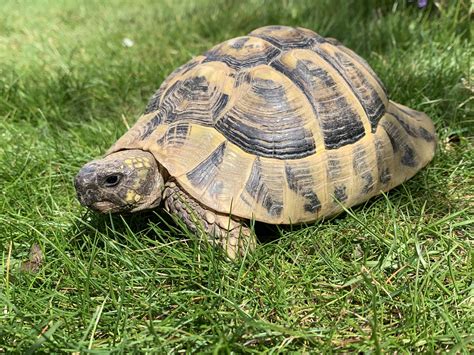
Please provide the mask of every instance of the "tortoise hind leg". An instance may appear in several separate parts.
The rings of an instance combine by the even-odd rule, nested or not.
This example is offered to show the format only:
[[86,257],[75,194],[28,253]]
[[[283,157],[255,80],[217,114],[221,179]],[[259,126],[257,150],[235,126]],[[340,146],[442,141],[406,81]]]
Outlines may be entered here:
[[165,184],[163,195],[165,209],[172,214],[178,216],[186,225],[191,231],[196,232],[203,229],[208,236],[210,242],[214,244],[220,244],[230,258],[233,259],[244,254],[248,248],[249,252],[254,249],[256,244],[256,237],[244,222],[234,217],[227,216],[208,209],[199,203],[183,190],[173,181],[170,181]]

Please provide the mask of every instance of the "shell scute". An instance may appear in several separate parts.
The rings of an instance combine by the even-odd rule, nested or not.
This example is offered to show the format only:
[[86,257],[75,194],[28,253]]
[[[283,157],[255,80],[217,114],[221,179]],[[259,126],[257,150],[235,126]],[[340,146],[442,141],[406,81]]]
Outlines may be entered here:
[[278,159],[296,159],[314,154],[316,150],[316,145],[312,131],[317,123],[308,104],[285,76],[267,66],[259,66],[242,73],[245,79],[239,80],[240,84],[235,91],[231,108],[216,121],[215,128],[220,132],[231,142],[237,145],[243,150],[249,153],[264,157],[270,157]]
[[362,63],[356,60],[336,46],[327,43],[323,43],[317,47],[312,48],[316,53],[333,66],[333,67],[354,93],[362,105],[367,116],[371,124],[372,132],[374,132],[378,122],[385,112],[388,101],[384,88],[375,74],[367,69]]
[[272,65],[292,79],[303,92],[310,103],[319,123],[324,144],[327,149],[335,149],[355,142],[366,134],[368,124],[363,107],[345,82],[340,79],[332,67],[310,50],[306,49],[297,49],[286,53]]
[[299,165],[294,166],[290,163],[285,163],[285,171],[286,179],[289,189],[293,191],[298,195],[303,197],[305,200],[303,207],[305,212],[313,214],[317,213],[321,208],[321,203],[317,195],[314,190],[315,183],[313,174],[309,166],[302,165],[298,166]]
[[160,98],[160,104],[157,110],[153,111],[153,117],[147,121],[141,134],[140,139],[144,140],[148,138],[159,125],[181,121],[180,122],[196,123],[205,126],[212,126],[214,123],[214,118],[222,112],[226,106],[232,91],[233,82],[232,71],[226,66],[221,63],[204,63],[187,70],[179,76],[170,81],[168,86],[161,89]]
[[144,114],[147,114],[157,110],[159,108],[163,94],[173,82],[173,81],[178,79],[179,76],[184,74],[188,71],[195,67],[202,62],[206,58],[203,56],[198,56],[174,70],[163,82],[160,87],[151,98],[145,110]]
[[279,181],[281,171],[277,169],[271,169],[267,170],[261,160],[257,157],[254,162],[249,176],[245,186],[245,192],[256,202],[258,206],[262,207],[268,215],[276,218],[280,217],[283,209],[283,190],[274,182]]

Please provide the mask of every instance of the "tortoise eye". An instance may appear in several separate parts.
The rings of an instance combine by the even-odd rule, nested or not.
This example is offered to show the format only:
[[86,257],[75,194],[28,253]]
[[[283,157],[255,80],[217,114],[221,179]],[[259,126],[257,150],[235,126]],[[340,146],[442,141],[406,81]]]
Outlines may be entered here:
[[117,174],[113,174],[106,177],[103,184],[106,187],[113,187],[117,185],[120,182],[121,176]]

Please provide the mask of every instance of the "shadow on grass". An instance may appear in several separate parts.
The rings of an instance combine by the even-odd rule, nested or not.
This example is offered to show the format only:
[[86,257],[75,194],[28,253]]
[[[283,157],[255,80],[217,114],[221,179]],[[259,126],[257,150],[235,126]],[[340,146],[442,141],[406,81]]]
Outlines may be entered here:
[[[155,240],[161,243],[166,243],[173,239],[185,238],[191,235],[197,236],[178,220],[162,209],[156,209],[133,214],[126,214],[120,215],[116,214],[102,215],[89,211],[78,219],[82,222],[76,225],[71,232],[76,242],[80,243],[81,237],[85,235],[91,237],[97,233],[108,235],[113,231],[113,237],[122,242],[130,232],[134,234],[143,236],[151,240]],[[267,243],[278,239],[283,231],[290,231],[298,226],[283,226],[273,225],[261,222],[254,222],[252,225],[260,243]]]

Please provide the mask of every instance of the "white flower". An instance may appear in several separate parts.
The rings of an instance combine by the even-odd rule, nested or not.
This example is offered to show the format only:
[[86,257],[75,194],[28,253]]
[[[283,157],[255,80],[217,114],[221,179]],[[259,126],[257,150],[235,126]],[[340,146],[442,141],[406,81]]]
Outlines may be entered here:
[[124,38],[122,42],[122,45],[125,47],[132,47],[134,45],[134,41],[132,39],[128,38]]

